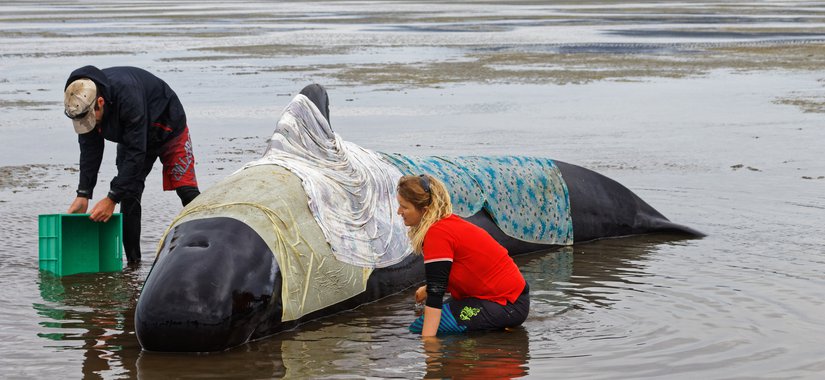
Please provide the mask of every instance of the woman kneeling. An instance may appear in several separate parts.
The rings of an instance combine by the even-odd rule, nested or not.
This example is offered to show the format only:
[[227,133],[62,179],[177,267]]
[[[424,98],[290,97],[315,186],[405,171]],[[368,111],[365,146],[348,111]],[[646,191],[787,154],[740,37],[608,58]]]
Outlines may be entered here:
[[[424,255],[426,284],[416,291],[416,303],[425,302],[424,314],[410,325],[410,330],[423,336],[433,336],[439,333],[455,333],[468,331],[493,330],[517,326],[524,322],[529,312],[529,288],[518,268],[504,247],[499,244],[483,229],[453,214],[449,194],[441,181],[429,175],[401,177],[398,186],[399,214],[409,228],[408,232],[414,252]],[[449,292],[452,298],[443,303],[445,292]]]

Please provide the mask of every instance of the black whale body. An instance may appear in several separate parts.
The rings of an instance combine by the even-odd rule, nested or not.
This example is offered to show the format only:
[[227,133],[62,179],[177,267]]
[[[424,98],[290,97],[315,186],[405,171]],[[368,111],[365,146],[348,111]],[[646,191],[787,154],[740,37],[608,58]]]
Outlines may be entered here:
[[[339,312],[399,292],[423,281],[424,275],[420,255],[410,255],[398,264],[373,270],[364,293],[291,321],[281,322],[282,305],[280,300],[281,272],[271,250],[254,230],[236,219],[219,217],[187,221],[174,227],[165,238],[168,244],[164,244],[142,290],[135,314],[136,333],[142,347],[147,351],[182,352],[204,352],[224,350],[292,328],[303,322]],[[575,243],[604,238],[660,232],[678,233],[694,236],[703,236],[698,231],[671,222],[624,186],[596,172],[554,160],[568,186]],[[467,219],[487,231],[514,255],[545,249],[553,246],[525,242],[507,236],[483,209]]]
[[[150,351],[177,352],[202,352],[221,351],[292,328],[303,322],[329,315],[399,292],[424,281],[424,274],[421,255],[409,255],[400,263],[373,270],[367,282],[365,291],[292,321],[282,322],[281,286],[283,279],[273,253],[257,232],[236,218],[214,217],[187,221],[173,227],[166,236],[142,291],[135,312],[136,334],[143,349]],[[567,185],[575,243],[605,238],[660,232],[678,233],[693,236],[703,236],[699,231],[673,223],[621,184],[591,170],[554,160]],[[553,246],[525,242],[506,235],[483,209],[466,219],[487,231],[508,250],[511,256],[546,249]],[[309,85],[300,92],[309,98],[329,121],[328,95],[320,85]]]

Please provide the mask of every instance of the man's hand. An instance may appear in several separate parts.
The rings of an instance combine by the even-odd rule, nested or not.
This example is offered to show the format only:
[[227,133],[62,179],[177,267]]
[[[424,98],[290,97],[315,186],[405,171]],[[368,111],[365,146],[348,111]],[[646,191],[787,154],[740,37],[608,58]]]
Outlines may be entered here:
[[107,222],[111,217],[114,211],[116,203],[108,197],[104,197],[104,198],[94,205],[90,213],[90,219],[97,222]]
[[68,214],[81,213],[85,213],[88,208],[88,198],[82,197],[76,197],[72,204],[70,206],[67,212]]
[[415,295],[415,299],[416,303],[424,303],[427,297],[426,289],[426,285],[423,285],[416,290]]

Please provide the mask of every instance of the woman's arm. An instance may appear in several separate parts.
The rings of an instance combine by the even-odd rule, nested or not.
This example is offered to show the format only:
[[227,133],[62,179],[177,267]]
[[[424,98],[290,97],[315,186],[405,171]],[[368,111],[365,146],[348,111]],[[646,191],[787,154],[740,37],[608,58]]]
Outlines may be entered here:
[[448,284],[454,256],[454,242],[450,233],[442,228],[430,228],[427,232],[422,247],[424,258],[426,285],[426,297],[422,330],[422,337],[431,337],[437,335],[441,319],[444,295],[448,290]]
[[441,317],[442,309],[425,306],[424,313],[424,320],[422,330],[422,337],[436,336],[440,322]]
[[425,288],[426,293],[426,297],[424,313],[424,321],[422,329],[422,336],[435,336],[437,333],[441,317],[443,297],[447,289],[448,281],[452,263],[451,259],[441,259],[428,262],[425,262],[425,271],[427,284]]

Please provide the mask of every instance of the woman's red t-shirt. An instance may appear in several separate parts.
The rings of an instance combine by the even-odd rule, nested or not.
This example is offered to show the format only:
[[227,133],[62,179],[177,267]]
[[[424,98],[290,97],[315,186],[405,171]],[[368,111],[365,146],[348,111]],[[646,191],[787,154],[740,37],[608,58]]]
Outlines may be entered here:
[[459,300],[468,297],[483,299],[505,305],[507,301],[515,302],[525,287],[525,280],[507,251],[483,229],[452,214],[433,224],[426,233],[423,244],[424,263],[439,261],[452,261],[447,289],[455,300]]

